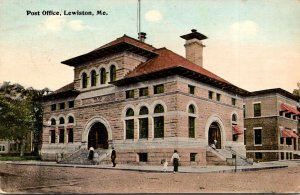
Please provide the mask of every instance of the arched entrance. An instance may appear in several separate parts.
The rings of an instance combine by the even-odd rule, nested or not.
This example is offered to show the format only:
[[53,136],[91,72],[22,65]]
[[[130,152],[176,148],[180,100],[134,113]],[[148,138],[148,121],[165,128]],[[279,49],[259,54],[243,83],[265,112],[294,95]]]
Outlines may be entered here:
[[88,148],[93,147],[96,149],[99,148],[107,149],[108,147],[108,133],[106,127],[100,122],[95,122],[90,129],[88,136]]
[[209,128],[208,135],[208,145],[210,145],[214,143],[214,140],[217,140],[216,148],[219,149],[221,149],[221,133],[219,125],[217,122],[213,122],[213,124],[212,122]]

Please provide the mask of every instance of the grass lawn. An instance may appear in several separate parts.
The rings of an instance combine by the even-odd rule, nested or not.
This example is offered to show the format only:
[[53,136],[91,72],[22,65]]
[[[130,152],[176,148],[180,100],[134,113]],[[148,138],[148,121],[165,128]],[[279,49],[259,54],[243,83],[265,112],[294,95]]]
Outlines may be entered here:
[[24,157],[16,156],[0,156],[0,161],[19,161],[34,160],[40,160],[40,157],[36,156],[22,156]]

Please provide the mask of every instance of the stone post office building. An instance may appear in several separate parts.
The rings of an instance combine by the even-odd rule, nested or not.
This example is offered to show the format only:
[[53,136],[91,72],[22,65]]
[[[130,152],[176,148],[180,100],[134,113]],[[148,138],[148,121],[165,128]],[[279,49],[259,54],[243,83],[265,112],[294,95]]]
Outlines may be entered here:
[[186,58],[179,55],[166,48],[156,48],[144,42],[146,33],[140,33],[139,40],[129,37],[125,35],[90,52],[62,62],[64,64],[74,67],[74,81],[44,98],[44,124],[50,123],[43,130],[43,144],[41,152],[42,160],[55,160],[58,154],[69,155],[93,147],[98,151],[110,151],[113,146],[117,150],[117,163],[137,163],[160,164],[161,159],[170,159],[174,149],[179,151],[182,165],[206,165],[209,160],[207,151],[208,146],[217,140],[216,149],[230,148],[246,156],[244,141],[244,130],[243,99],[251,94],[247,91],[242,89],[203,68],[202,51],[204,46],[202,42],[207,37],[193,29],[191,33],[181,36],[185,40]]

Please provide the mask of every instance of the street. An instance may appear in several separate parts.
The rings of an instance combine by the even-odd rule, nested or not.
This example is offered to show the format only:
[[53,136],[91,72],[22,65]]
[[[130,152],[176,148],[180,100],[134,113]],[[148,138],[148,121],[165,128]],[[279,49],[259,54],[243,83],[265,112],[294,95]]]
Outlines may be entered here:
[[1,190],[8,193],[145,193],[154,192],[158,193],[191,192],[258,192],[262,193],[295,192],[300,192],[300,164],[292,167],[255,171],[231,173],[167,173],[161,172],[161,173],[103,169],[65,167],[7,164],[3,163],[0,166],[0,174],[1,178],[0,182]]

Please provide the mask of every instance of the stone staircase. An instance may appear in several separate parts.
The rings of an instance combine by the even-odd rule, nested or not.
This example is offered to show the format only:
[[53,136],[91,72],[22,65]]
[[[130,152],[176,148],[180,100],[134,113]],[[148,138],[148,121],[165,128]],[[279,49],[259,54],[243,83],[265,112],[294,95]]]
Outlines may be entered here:
[[[231,165],[231,166],[235,165],[235,162],[239,166],[244,166],[253,165],[253,159],[249,159],[244,156],[240,154],[236,151],[230,148],[225,147],[224,149],[214,149],[209,146],[208,145],[206,152],[206,157],[207,165],[214,165],[218,166]],[[235,160],[235,158],[233,158],[233,154],[235,154],[237,158],[236,161]]]
[[88,157],[89,152],[88,149],[84,148],[82,148],[65,157],[56,163],[63,164],[78,164],[85,165],[100,164],[104,164],[109,162],[108,156],[109,157],[110,157],[111,151],[111,149],[98,149],[94,150],[94,157],[93,161],[89,160]]

